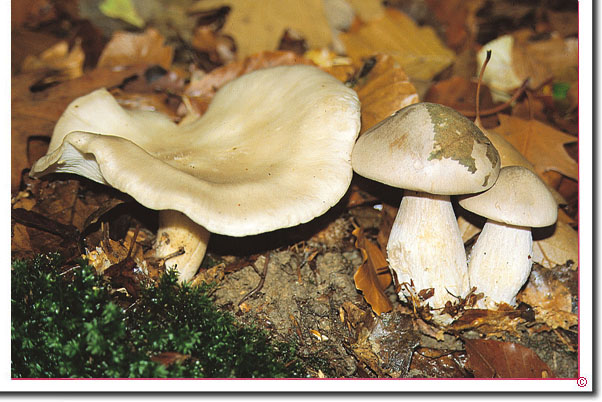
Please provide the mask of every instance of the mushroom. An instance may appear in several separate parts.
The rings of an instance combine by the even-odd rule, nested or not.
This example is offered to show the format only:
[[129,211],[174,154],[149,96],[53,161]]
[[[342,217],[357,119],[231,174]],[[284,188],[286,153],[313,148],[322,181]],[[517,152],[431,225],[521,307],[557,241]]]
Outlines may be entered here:
[[[492,186],[498,175],[500,162],[497,152],[490,142],[472,122],[452,109],[441,105],[422,102],[405,107],[373,127],[360,137],[352,153],[352,165],[354,170],[362,176],[405,190],[387,245],[387,251],[390,268],[396,273],[399,283],[412,281],[417,290],[433,288],[435,293],[428,301],[433,308],[440,308],[457,297],[466,296],[469,290],[465,251],[449,195],[474,193],[485,190]],[[407,295],[402,286],[400,296]]]
[[532,238],[531,227],[545,227],[556,223],[558,209],[554,198],[543,181],[533,172],[523,166],[508,166],[501,169],[495,185],[485,192],[469,196],[463,196],[459,203],[464,208],[488,219],[470,253],[468,267],[470,286],[484,293],[485,298],[478,302],[477,307],[493,308],[500,303],[515,304],[515,297],[529,277],[532,263]]
[[350,155],[360,127],[359,101],[355,92],[330,75],[313,66],[296,65],[267,68],[244,75],[230,82],[217,92],[205,114],[197,120],[177,125],[158,112],[123,110],[105,88],[97,90],[72,102],[56,124],[47,154],[33,165],[30,175],[37,178],[52,172],[74,173],[113,187],[130,195],[144,206],[159,211],[160,225],[156,249],[159,257],[163,257],[183,247],[185,254],[167,261],[167,267],[177,267],[181,281],[189,280],[196,272],[204,256],[210,232],[232,236],[248,236],[304,223],[325,212],[345,194],[352,177]]

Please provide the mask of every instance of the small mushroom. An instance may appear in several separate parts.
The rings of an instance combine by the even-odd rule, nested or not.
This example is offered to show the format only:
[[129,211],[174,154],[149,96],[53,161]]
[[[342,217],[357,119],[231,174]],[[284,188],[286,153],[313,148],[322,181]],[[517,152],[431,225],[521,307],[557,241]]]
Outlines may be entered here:
[[[388,240],[387,251],[390,268],[395,272],[400,283],[413,281],[416,290],[434,288],[434,296],[427,300],[433,308],[442,308],[447,301],[455,301],[457,296],[466,296],[469,290],[465,251],[450,199],[450,195],[473,193],[483,191],[492,186],[498,175],[500,162],[497,152],[490,142],[472,122],[452,109],[441,105],[429,103],[419,103],[405,107],[372,128],[360,137],[352,154],[352,164],[355,171],[365,177],[406,190]],[[399,294],[407,296],[402,288]]]
[[464,196],[458,203],[464,208],[488,219],[470,253],[468,267],[470,286],[477,288],[477,292],[484,293],[485,298],[480,300],[478,306],[485,308],[494,308],[499,303],[515,304],[515,297],[529,277],[532,263],[532,238],[531,227],[544,227],[556,223],[558,208],[553,196],[539,177],[528,169],[521,166],[509,166],[501,169],[495,185],[485,192],[476,195]]
[[158,112],[125,111],[105,89],[97,90],[72,102],[57,123],[46,155],[33,165],[30,176],[37,177],[54,172],[74,173],[113,187],[130,195],[146,207],[160,211],[160,226],[156,249],[160,258],[184,248],[184,255],[167,260],[168,267],[178,266],[181,281],[189,280],[196,272],[204,256],[210,232],[232,236],[252,235],[300,224],[324,213],[345,194],[352,176],[350,156],[360,125],[359,102],[355,92],[333,77],[315,67],[296,65],[269,68],[246,74],[232,81],[217,92],[205,114],[197,120],[177,125]]

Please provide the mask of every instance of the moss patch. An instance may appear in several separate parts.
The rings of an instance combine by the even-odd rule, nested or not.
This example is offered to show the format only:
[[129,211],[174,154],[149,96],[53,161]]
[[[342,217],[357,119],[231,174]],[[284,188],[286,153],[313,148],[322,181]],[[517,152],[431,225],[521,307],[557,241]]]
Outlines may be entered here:
[[145,288],[135,303],[126,310],[113,301],[110,289],[94,273],[93,268],[83,264],[61,274],[60,256],[40,256],[32,261],[17,261],[12,264],[11,287],[11,376],[18,378],[46,378],[69,377],[89,378],[116,377],[245,377],[296,377],[305,376],[299,360],[295,358],[295,345],[271,342],[264,332],[252,327],[237,324],[232,316],[216,309],[213,303],[206,295],[206,288],[183,286],[178,285],[176,272],[170,272],[163,275],[157,285]]

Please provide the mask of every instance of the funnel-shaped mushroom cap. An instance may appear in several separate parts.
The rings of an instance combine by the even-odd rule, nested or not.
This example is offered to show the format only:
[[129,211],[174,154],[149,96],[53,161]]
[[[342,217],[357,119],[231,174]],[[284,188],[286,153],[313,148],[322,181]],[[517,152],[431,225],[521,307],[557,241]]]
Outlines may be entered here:
[[355,92],[325,72],[310,66],[287,66],[254,71],[231,82],[218,91],[206,113],[200,119],[179,127],[160,114],[152,112],[136,112],[123,110],[106,90],[98,90],[71,103],[55,127],[48,154],[33,165],[31,175],[37,177],[53,172],[75,173],[112,186],[132,196],[140,203],[151,209],[180,211],[212,232],[234,236],[251,235],[303,223],[325,212],[343,196],[349,185],[352,175],[350,156],[360,125],[359,101]]
[[479,215],[495,221],[517,226],[536,227],[544,227],[556,223],[558,207],[552,195],[544,183],[536,174],[521,166],[509,166],[501,169],[495,185],[488,190],[479,194],[464,197],[458,202],[462,207]]
[[362,176],[399,188],[441,195],[449,195],[473,193],[485,190],[493,185],[499,172],[500,162],[498,153],[487,138],[472,122],[449,107],[436,104],[423,102],[405,107],[372,128],[359,138],[352,154],[353,169]]

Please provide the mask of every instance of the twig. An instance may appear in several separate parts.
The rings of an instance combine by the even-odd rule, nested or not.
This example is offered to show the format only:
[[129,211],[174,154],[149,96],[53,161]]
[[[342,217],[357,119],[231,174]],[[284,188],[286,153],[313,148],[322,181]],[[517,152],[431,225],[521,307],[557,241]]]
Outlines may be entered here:
[[241,304],[250,297],[259,291],[260,291],[264,284],[267,274],[270,255],[270,253],[268,253],[265,259],[265,261],[263,271],[260,277],[260,281],[258,285],[252,290],[248,293],[239,301],[238,306],[240,307]]
[[[511,106],[512,103],[515,102],[526,89],[529,81],[528,77],[519,88],[508,101],[500,105],[484,110],[480,111],[480,116],[485,116],[495,114]],[[461,110],[460,113],[467,117],[476,117],[476,111],[471,111]]]

